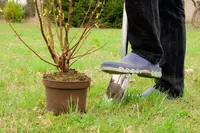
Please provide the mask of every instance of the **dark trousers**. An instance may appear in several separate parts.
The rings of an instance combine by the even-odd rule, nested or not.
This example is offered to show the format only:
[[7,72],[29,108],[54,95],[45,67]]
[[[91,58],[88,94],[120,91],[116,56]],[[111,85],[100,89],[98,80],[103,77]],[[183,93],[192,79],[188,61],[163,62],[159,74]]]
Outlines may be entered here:
[[156,80],[157,85],[161,85],[163,91],[168,91],[172,95],[176,97],[183,95],[184,81],[184,63],[186,42],[185,21],[184,4],[183,0],[125,0],[126,5],[126,9],[128,20],[128,39],[131,44],[132,50],[135,53],[143,57],[151,62],[155,64],[159,63],[162,68],[162,77]]

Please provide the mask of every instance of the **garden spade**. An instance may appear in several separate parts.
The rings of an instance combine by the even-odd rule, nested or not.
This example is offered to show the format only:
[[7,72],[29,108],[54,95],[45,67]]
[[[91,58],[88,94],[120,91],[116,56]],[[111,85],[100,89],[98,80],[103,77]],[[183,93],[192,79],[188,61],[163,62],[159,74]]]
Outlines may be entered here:
[[[113,74],[111,78],[110,82],[107,89],[106,100],[112,100],[113,97],[115,97],[115,99],[122,100],[124,96],[126,89],[127,88],[130,81],[131,75],[129,74]],[[121,51],[122,58],[123,57],[127,54],[128,50],[128,44],[127,33],[128,27],[127,16],[125,8],[125,3],[124,5],[123,14],[122,31],[122,36]],[[122,90],[123,92],[123,93],[121,92]]]

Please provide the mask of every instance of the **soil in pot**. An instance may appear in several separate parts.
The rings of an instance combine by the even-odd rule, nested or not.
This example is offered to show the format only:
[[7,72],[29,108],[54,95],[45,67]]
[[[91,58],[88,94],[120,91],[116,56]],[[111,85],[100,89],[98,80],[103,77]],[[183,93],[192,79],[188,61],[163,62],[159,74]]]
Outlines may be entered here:
[[71,111],[76,111],[85,112],[86,110],[87,89],[90,85],[90,78],[88,78],[85,74],[81,73],[78,72],[72,69],[68,70],[70,71],[64,73],[60,72],[51,73],[47,74],[44,74],[43,79],[43,83],[46,89],[46,98],[47,110],[49,111],[53,111],[55,115],[57,115]]
[[87,77],[84,73],[80,73],[74,70],[75,69],[70,69],[66,72],[57,72],[45,74],[43,76],[44,79],[56,81],[66,81],[70,82],[83,81],[87,81],[91,79]]

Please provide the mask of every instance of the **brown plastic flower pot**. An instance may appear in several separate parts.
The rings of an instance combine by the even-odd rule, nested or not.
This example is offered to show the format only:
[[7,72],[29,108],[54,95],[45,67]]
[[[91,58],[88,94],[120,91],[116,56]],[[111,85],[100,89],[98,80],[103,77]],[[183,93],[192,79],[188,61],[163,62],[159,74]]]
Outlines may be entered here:
[[86,103],[87,93],[87,89],[90,85],[90,81],[76,82],[68,82],[52,81],[45,79],[43,79],[43,83],[46,89],[46,98],[47,110],[49,111],[53,111],[54,113],[54,115],[58,115],[62,113],[66,113],[70,111],[74,111],[85,112],[86,110]]

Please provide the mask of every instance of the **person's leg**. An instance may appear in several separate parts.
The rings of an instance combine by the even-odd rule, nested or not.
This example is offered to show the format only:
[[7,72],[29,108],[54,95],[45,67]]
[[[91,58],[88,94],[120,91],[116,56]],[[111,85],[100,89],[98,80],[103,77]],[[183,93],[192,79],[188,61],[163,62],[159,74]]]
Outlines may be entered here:
[[161,85],[160,89],[162,89],[162,91],[169,91],[169,94],[175,97],[181,96],[183,95],[184,81],[184,62],[185,56],[186,40],[185,23],[185,19],[184,4],[183,0],[160,0],[159,7],[160,12],[161,30],[161,43],[164,51],[164,55],[162,60],[160,63],[160,65],[162,69],[162,75],[161,79],[157,79],[156,82],[158,86]]
[[138,55],[142,57],[155,64],[159,62],[163,53],[162,48],[160,42],[160,29],[159,8],[159,4],[158,0],[125,0],[128,22],[128,39],[131,44],[132,51]]
[[149,94],[155,90],[155,89],[159,89],[161,91],[168,92],[169,96],[172,97],[179,97],[183,95],[184,83],[184,67],[185,51],[186,43],[185,20],[184,5],[183,0],[160,0],[159,6],[161,26],[161,43],[164,51],[164,55],[160,63],[160,65],[162,69],[162,76],[160,79],[156,79],[156,85],[153,87],[154,89],[151,88],[142,94],[141,93],[142,98],[143,96],[147,96],[147,92]]
[[[147,70],[154,71],[151,75],[153,77],[160,77],[161,75],[161,70],[159,66],[157,65],[152,65],[153,62],[154,64],[158,63],[162,55],[162,50],[160,42],[160,30],[158,6],[158,0],[152,0],[148,1],[140,0],[129,0],[125,1],[127,13],[123,13],[128,15],[128,35],[129,41],[131,44],[133,53],[131,53],[126,56],[118,62],[106,62],[102,63],[101,68],[102,70],[106,72],[111,72],[112,70],[112,75],[115,71],[118,74],[119,74],[119,70],[114,68],[122,67],[126,67],[126,70],[136,68],[134,71],[137,72],[138,67],[139,69],[143,68]],[[125,93],[124,93],[129,84],[130,76],[131,75],[113,75],[107,90],[107,92],[105,98],[107,102],[111,99],[120,100],[122,100]],[[144,76],[144,73],[140,74],[139,72],[138,75],[143,76]],[[126,73],[123,69],[120,73]],[[148,69],[150,68],[150,65],[152,69]],[[134,63],[138,63],[139,64],[134,64]],[[152,68],[156,68],[156,70],[154,69]],[[151,61],[152,63],[148,62]],[[145,76],[147,76],[146,73]]]
[[131,44],[132,50],[133,51],[120,60],[116,62],[103,62],[101,65],[101,70],[108,73],[117,74],[137,74],[141,76],[159,78],[161,77],[161,69],[158,64],[162,56],[163,52],[162,47],[160,43],[160,26],[159,13],[158,4],[159,6],[158,0],[126,0],[125,3],[128,21],[128,39]]

